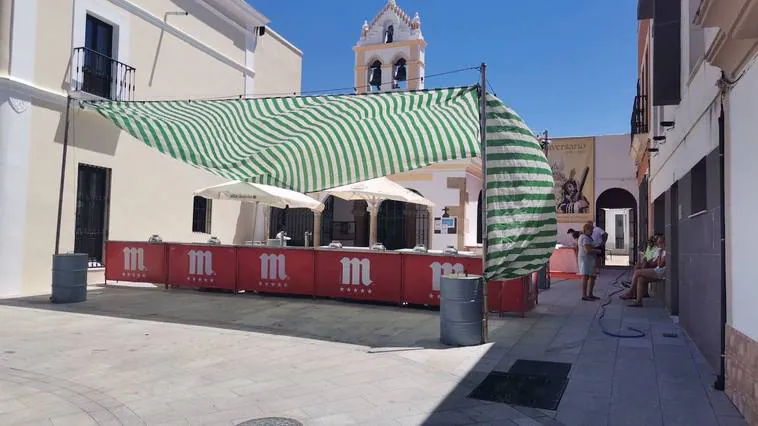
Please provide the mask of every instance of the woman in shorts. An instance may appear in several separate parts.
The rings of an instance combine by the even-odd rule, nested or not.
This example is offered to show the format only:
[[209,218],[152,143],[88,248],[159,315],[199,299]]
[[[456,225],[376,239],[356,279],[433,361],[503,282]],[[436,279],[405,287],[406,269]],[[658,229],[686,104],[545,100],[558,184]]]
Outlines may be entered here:
[[582,300],[587,301],[594,301],[600,299],[593,294],[596,277],[596,264],[598,257],[599,250],[594,247],[594,243],[592,239],[592,235],[593,227],[591,223],[586,223],[583,228],[583,233],[579,236],[577,249],[578,255],[577,259],[578,263],[578,272],[582,277]]

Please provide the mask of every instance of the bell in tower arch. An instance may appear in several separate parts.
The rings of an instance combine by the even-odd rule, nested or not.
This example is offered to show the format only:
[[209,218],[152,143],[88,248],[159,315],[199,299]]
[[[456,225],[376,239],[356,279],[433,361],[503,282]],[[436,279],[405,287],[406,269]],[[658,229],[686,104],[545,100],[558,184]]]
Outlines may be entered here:
[[369,85],[377,91],[381,90],[382,79],[381,64],[379,61],[375,61],[371,66],[369,72]]
[[407,81],[407,74],[406,63],[405,59],[401,58],[394,63],[393,82],[393,88],[397,89],[405,87],[403,83]]
[[393,43],[394,35],[394,29],[393,25],[389,25],[385,30],[384,39],[385,44],[388,44]]

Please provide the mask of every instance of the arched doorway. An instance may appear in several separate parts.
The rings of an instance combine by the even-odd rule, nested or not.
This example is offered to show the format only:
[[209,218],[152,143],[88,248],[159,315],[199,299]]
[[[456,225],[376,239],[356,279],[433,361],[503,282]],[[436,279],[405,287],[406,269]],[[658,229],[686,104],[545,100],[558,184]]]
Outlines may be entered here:
[[625,266],[635,263],[638,249],[637,210],[637,201],[629,191],[619,188],[611,188],[601,193],[596,202],[596,224],[608,233],[608,240],[606,244],[606,266]]

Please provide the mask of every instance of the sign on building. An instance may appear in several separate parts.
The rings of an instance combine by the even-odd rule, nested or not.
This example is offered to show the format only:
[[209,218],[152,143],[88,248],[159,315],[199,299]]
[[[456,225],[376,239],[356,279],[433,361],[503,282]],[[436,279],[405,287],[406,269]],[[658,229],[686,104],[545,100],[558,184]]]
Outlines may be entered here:
[[595,169],[594,159],[595,155],[595,138],[591,137],[577,138],[554,139],[549,146],[548,157],[553,173],[557,220],[566,223],[580,223],[594,219],[595,207],[594,203],[595,197],[594,191]]

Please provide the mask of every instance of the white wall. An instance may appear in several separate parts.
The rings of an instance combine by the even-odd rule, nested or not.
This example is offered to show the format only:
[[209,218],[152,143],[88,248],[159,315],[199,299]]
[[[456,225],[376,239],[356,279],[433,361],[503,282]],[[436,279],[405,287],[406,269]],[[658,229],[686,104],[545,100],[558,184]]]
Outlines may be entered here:
[[[459,205],[460,197],[458,188],[447,188],[447,181],[448,177],[463,177],[463,173],[459,172],[435,171],[430,173],[420,173],[419,176],[424,178],[417,180],[409,180],[410,178],[404,178],[397,182],[405,187],[417,191],[424,197],[435,203],[433,210],[433,217],[441,217],[444,206],[455,206]],[[430,249],[439,250],[444,249],[448,244],[453,246],[462,251],[463,247],[457,247],[457,234],[435,234],[431,233],[432,243]],[[462,218],[458,218],[458,225],[459,227],[464,225]]]
[[755,248],[758,241],[758,229],[755,225],[758,200],[755,190],[755,184],[758,180],[758,103],[758,67],[754,64],[730,92],[726,113],[728,118],[725,166],[726,192],[727,271],[728,302],[730,318],[730,325],[754,340],[758,340],[758,283],[756,271],[752,266],[756,260]]
[[604,135],[596,137],[595,158],[595,200],[607,189],[618,188],[624,189],[629,192],[637,199],[638,188],[635,173],[635,166],[629,155],[630,143],[630,135],[625,134],[621,135]]

